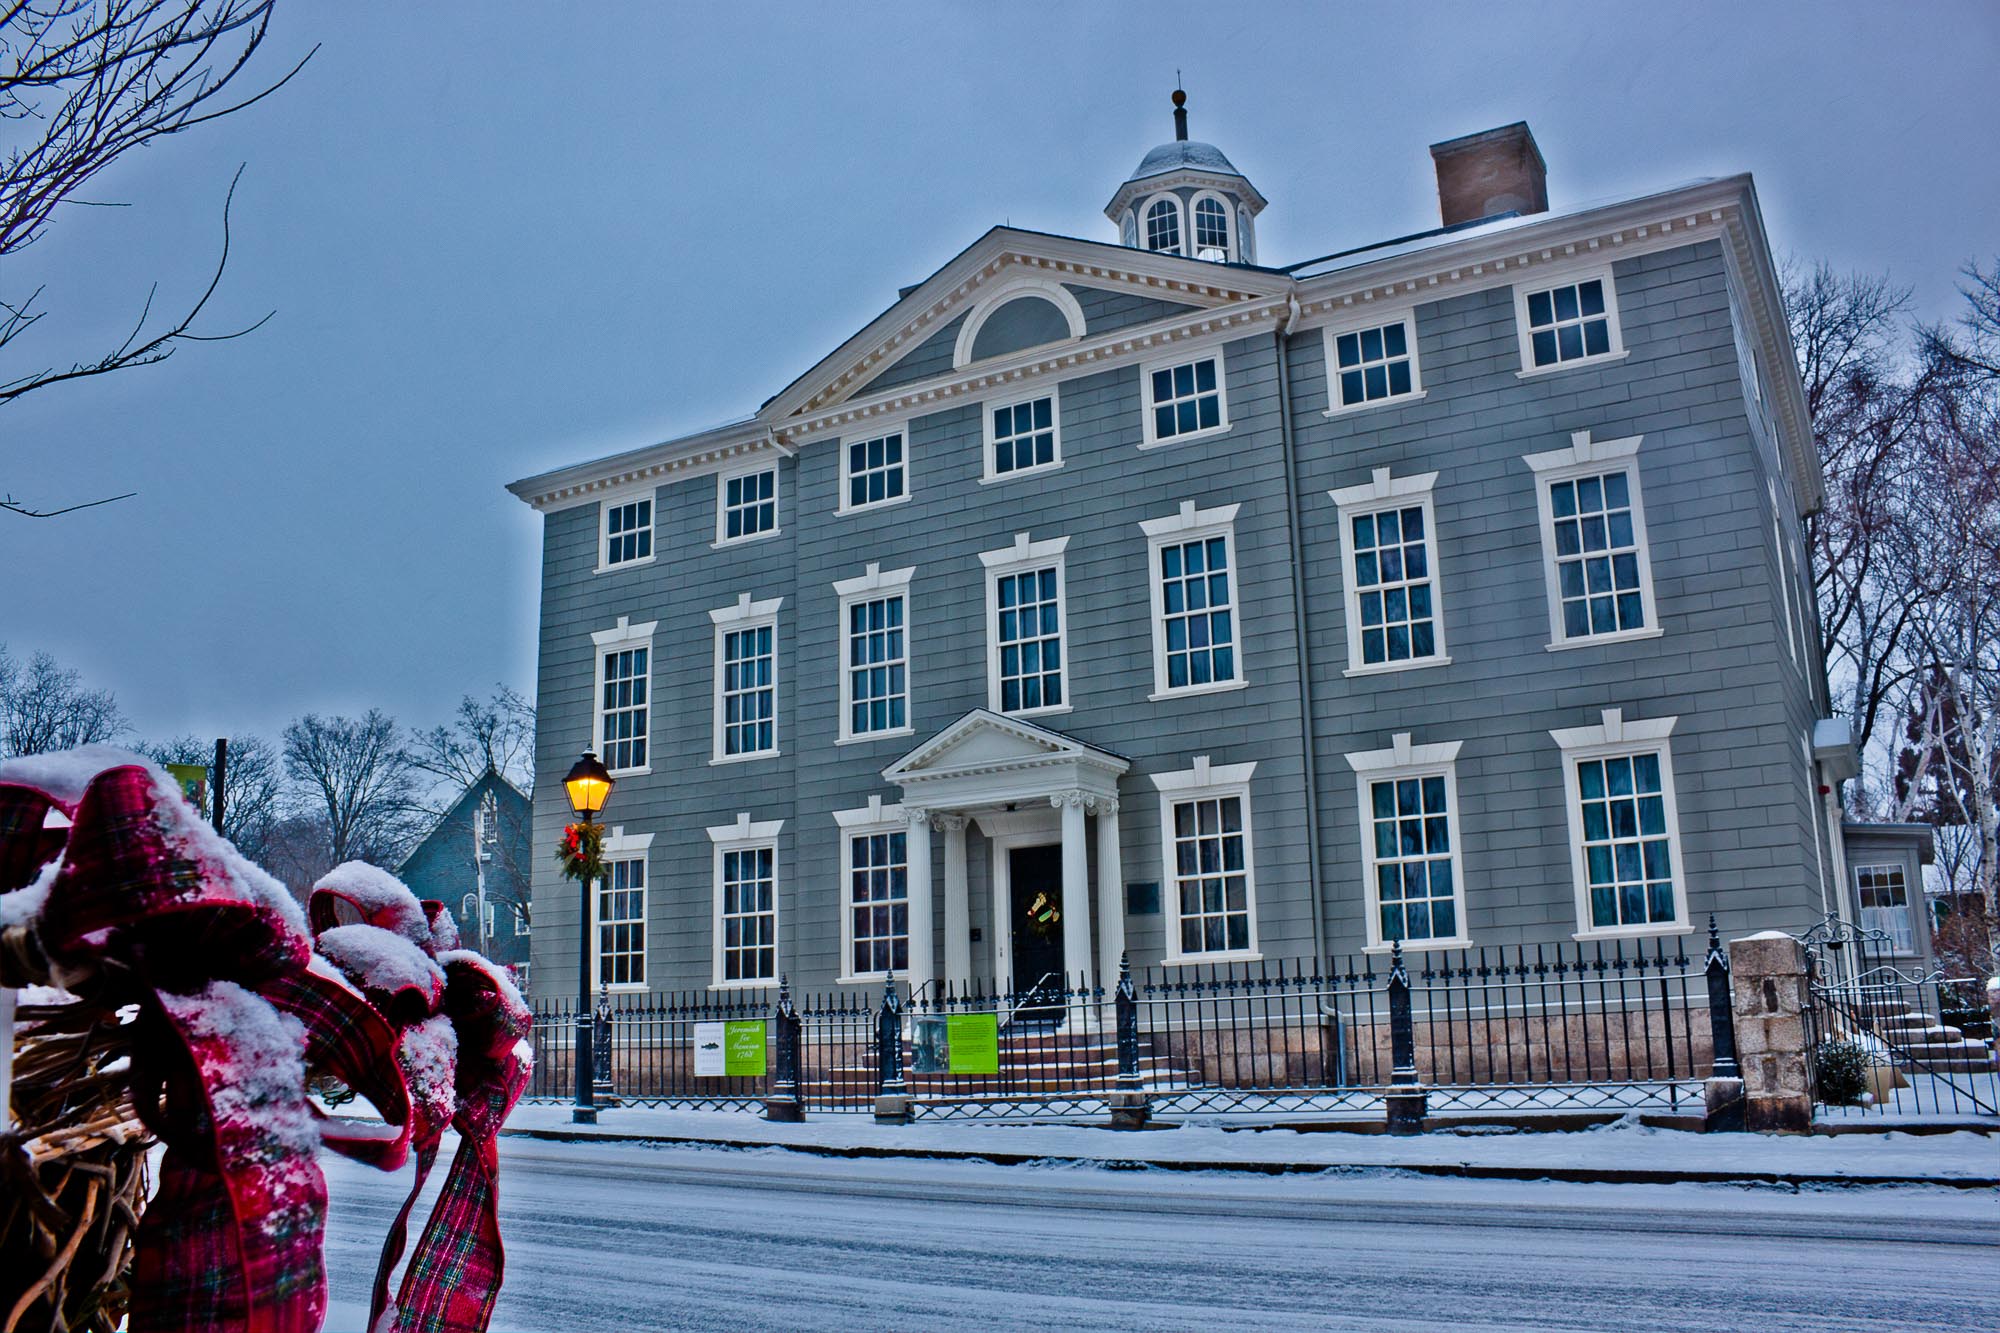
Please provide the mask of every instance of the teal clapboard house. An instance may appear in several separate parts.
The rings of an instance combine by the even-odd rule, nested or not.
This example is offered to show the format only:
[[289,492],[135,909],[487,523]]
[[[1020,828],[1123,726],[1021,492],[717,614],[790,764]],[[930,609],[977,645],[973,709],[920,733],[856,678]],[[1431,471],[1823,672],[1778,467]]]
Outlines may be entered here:
[[[1107,240],[993,228],[739,423],[566,467],[510,487],[544,516],[535,847],[551,850],[569,817],[560,778],[581,750],[597,752],[617,778],[590,932],[599,985],[614,991],[928,980],[1031,986],[1048,973],[1108,981],[1118,965],[1273,960],[1362,950],[1691,936],[1715,913],[1725,932],[1802,927],[1849,900],[1837,791],[1852,749],[1830,706],[1800,522],[1820,501],[1821,477],[1754,185],[1740,174],[1570,211],[1550,211],[1542,155],[1521,123],[1433,146],[1442,225],[1379,245],[1297,262],[1259,250],[1263,195],[1219,148],[1189,139],[1178,93],[1175,130],[1109,198]],[[537,984],[564,995],[575,986],[579,894],[544,853],[533,860]]]
[[510,968],[525,990],[531,977],[529,896],[532,843],[531,800],[504,776],[491,769],[467,787],[395,871],[418,897],[443,901],[453,916],[463,944]]

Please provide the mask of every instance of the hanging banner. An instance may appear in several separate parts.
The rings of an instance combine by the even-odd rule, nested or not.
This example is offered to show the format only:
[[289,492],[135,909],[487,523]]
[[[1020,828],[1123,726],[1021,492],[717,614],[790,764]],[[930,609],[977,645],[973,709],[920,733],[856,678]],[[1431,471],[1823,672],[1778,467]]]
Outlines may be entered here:
[[693,1024],[694,1054],[693,1074],[697,1077],[721,1077],[725,1074],[724,1035],[725,1024],[721,1022],[698,1022]]
[[992,1013],[948,1014],[946,1021],[947,1063],[948,1073],[972,1075],[995,1075],[999,1072],[998,1049],[998,1017]]
[[184,795],[194,807],[206,815],[208,811],[207,797],[208,767],[197,764],[165,764],[165,769],[180,787]]
[[766,1019],[718,1021],[692,1024],[695,1050],[693,1073],[695,1077],[762,1077],[767,1071],[766,1055],[768,1030]]

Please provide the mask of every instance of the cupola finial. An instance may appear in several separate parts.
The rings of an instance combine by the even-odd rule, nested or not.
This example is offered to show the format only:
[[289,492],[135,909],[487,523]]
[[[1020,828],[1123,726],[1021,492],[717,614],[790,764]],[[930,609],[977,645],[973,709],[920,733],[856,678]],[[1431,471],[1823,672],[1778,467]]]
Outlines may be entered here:
[[1187,114],[1185,107],[1186,93],[1178,87],[1171,96],[1174,107],[1175,135],[1177,141],[1188,141]]

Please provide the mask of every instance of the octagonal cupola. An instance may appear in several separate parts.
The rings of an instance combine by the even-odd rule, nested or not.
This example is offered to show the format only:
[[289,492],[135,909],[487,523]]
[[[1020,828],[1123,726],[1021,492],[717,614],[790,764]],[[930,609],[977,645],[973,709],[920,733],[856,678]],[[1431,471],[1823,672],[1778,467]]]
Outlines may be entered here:
[[1109,202],[1104,212],[1118,228],[1122,244],[1135,248],[1220,262],[1256,263],[1254,220],[1267,201],[1215,145],[1188,139],[1186,94],[1177,88],[1173,94],[1175,139],[1151,149]]

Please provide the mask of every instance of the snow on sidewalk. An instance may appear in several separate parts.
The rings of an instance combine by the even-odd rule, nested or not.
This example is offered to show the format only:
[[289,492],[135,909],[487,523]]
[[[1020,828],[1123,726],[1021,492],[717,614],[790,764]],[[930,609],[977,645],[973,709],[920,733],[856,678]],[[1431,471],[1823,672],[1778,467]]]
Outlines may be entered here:
[[1169,1128],[1126,1133],[1087,1125],[960,1122],[878,1126],[866,1115],[822,1115],[803,1124],[775,1124],[750,1111],[685,1111],[626,1108],[603,1109],[597,1126],[573,1125],[568,1105],[517,1106],[503,1133],[590,1139],[637,1139],[778,1147],[833,1154],[978,1157],[1009,1162],[1040,1159],[1195,1168],[1267,1170],[1403,1169],[1452,1174],[1618,1180],[1665,1179],[1851,1183],[1931,1181],[1964,1185],[2000,1182],[2000,1139],[1969,1131],[1919,1135],[1898,1132],[1828,1136],[1708,1135],[1648,1127],[1632,1117],[1596,1129],[1532,1133],[1436,1131],[1415,1137],[1261,1128],[1192,1116]]

